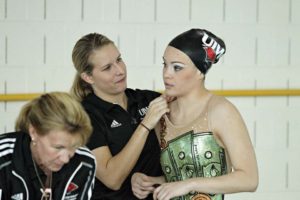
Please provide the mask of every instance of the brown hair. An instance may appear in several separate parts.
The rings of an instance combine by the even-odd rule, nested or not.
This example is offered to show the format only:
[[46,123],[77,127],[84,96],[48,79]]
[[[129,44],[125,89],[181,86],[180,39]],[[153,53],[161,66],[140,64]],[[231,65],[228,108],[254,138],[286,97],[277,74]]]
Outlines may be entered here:
[[86,96],[93,91],[90,85],[83,80],[82,80],[80,75],[83,73],[87,73],[87,74],[91,75],[93,68],[93,67],[89,61],[90,56],[92,55],[93,51],[98,49],[106,45],[110,44],[114,44],[112,40],[111,40],[105,36],[97,33],[91,33],[84,36],[80,39],[78,40],[73,49],[72,54],[72,60],[75,68],[77,72],[71,89],[71,93],[76,99],[80,101]]
[[79,102],[74,99],[70,94],[63,92],[53,92],[49,93],[46,93],[39,97],[34,99],[28,103],[24,105],[17,119],[15,127],[17,131],[29,132],[29,125],[32,125],[37,131],[38,135],[45,135],[52,130],[61,130],[66,131],[71,134],[75,135],[80,134],[82,141],[82,145],[85,145],[92,132],[92,129],[89,117],[88,116]]

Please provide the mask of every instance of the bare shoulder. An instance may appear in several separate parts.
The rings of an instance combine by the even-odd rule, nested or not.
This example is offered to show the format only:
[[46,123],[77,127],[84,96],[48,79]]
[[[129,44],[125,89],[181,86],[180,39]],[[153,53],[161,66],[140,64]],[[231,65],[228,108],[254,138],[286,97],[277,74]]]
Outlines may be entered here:
[[219,116],[223,116],[225,117],[231,115],[239,114],[239,113],[236,107],[228,100],[225,97],[221,96],[214,95],[212,101],[211,99],[210,108],[210,112],[214,117],[214,115]]
[[236,107],[228,100],[224,97],[220,96],[214,96],[211,103],[209,108],[210,110],[210,119],[212,127],[218,134],[224,134],[228,132],[241,132],[241,129],[245,130],[245,124],[243,119],[240,113]]

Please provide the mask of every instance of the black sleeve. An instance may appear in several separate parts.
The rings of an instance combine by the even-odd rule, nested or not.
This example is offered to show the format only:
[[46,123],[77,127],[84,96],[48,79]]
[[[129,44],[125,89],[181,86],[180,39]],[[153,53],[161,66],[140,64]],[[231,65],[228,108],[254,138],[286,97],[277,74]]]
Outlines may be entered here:
[[149,103],[154,99],[162,95],[161,94],[161,93],[155,91],[147,90],[142,90],[136,89],[137,92],[141,94],[138,96],[145,98],[146,98]]
[[[6,189],[7,184],[4,182],[7,180],[6,176],[7,174],[5,173],[5,169],[4,169],[0,167],[0,200],[5,200],[10,198],[6,197],[9,195],[8,192],[7,187]],[[1,162],[1,157],[0,160]]]
[[102,116],[96,115],[87,111],[90,118],[93,129],[92,133],[86,146],[90,149],[92,150],[103,146],[108,146],[107,135],[108,129],[104,119]]
[[[93,158],[90,152],[85,152],[91,156],[90,158],[85,157],[87,158],[82,159],[82,169],[79,173],[78,171],[78,176],[74,177],[75,178],[71,181],[74,183],[79,186],[79,185],[82,186],[77,189],[79,189],[78,193],[82,195],[81,196],[80,199],[85,200],[89,200],[91,199],[94,187],[95,178],[96,170],[96,162],[94,156]],[[78,150],[81,151],[86,151],[86,149],[82,148]]]

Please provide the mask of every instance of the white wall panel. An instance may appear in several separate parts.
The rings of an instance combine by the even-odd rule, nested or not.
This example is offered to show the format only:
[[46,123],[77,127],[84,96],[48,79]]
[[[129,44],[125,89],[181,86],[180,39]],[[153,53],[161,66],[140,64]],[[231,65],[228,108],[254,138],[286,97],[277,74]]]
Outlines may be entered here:
[[138,66],[142,66],[146,65],[153,64],[155,59],[155,45],[156,45],[155,41],[155,37],[153,34],[153,28],[149,27],[150,28],[146,27],[144,28],[140,28],[138,31],[136,46],[137,60],[137,64]]
[[189,0],[157,0],[157,21],[160,22],[170,22],[174,23],[187,22],[189,21],[189,11],[190,13],[189,6]]
[[103,5],[103,1],[101,0],[85,0],[84,3],[84,20],[87,21],[99,21],[103,20],[104,11],[105,9]]
[[103,4],[103,11],[102,9],[103,15],[103,20],[106,22],[115,22],[120,20],[121,16],[121,11],[122,13],[120,6],[120,1],[122,0],[101,0]]
[[256,11],[257,5],[257,1],[253,0],[252,1],[246,0],[226,0],[226,4],[225,17],[226,22],[233,23],[248,23],[246,24],[252,23],[256,23],[257,14]]
[[[223,72],[219,75],[222,76],[223,82],[223,89],[255,89],[255,80],[254,76],[256,72],[253,70],[253,66],[251,67],[247,67],[247,69],[243,69],[246,67],[242,66],[233,65],[227,66],[229,65],[221,66],[214,66],[215,65],[211,66],[215,68],[217,67],[220,68],[223,68],[219,70]],[[208,71],[208,76],[210,76],[209,72]],[[234,74],[234,79],[233,77]]]
[[[300,128],[300,120],[299,115],[298,117],[296,113],[294,118],[289,119],[289,148],[295,152],[296,152],[300,153],[300,144],[299,146],[300,136],[299,132]],[[298,111],[300,110],[300,108],[297,108],[299,109],[295,109]],[[298,160],[293,160],[296,161]]]
[[[290,57],[290,64],[295,67],[300,68],[300,60],[299,51],[300,43],[300,39],[299,35],[295,35],[290,38],[291,47],[289,48],[291,48]],[[300,13],[300,10],[299,11]]]
[[44,92],[46,85],[46,77],[48,76],[49,72],[49,71],[46,67],[40,66],[42,67],[36,67],[30,68],[27,72],[26,76],[28,77],[26,84],[28,93],[37,93]]
[[4,102],[0,102],[0,135],[2,133],[2,129],[5,124],[3,120],[5,117],[5,112],[6,104],[8,103]]
[[11,128],[8,130],[13,130],[15,125],[15,120],[16,120],[19,113],[21,109],[26,102],[15,102],[7,104],[6,108],[6,112],[5,117],[7,121],[8,122],[10,122],[6,124],[8,128],[9,127],[13,127],[13,129]]
[[[5,54],[6,48],[5,36],[4,34],[0,32],[0,67],[5,64],[5,58],[6,52]],[[1,23],[0,25],[0,29],[2,29]]]
[[[270,192],[283,191],[285,190],[286,186],[287,175],[286,172],[287,164],[286,151],[278,149],[276,150],[278,151],[272,150],[266,150],[258,148],[257,149],[256,148],[258,164],[260,173],[260,179],[258,191]],[[273,155],[276,154],[276,156]]]
[[226,52],[224,56],[224,63],[229,65],[232,66],[241,65],[239,66],[253,67],[255,64],[255,47],[256,37],[254,29],[256,27],[252,26],[248,26],[242,25],[245,27],[238,29],[232,29],[227,30],[226,36],[223,39],[226,45]]
[[8,33],[7,40],[7,64],[12,65],[26,66],[35,65],[43,65],[43,52],[44,54],[43,45],[43,36],[35,24],[8,24],[9,31],[6,32]]
[[44,27],[43,30],[42,37],[43,35],[43,47],[45,50],[45,54],[43,59],[43,63],[47,66],[51,65],[55,65],[60,68],[64,66],[65,60],[67,58],[71,57],[71,51],[66,52],[66,42],[68,38],[70,38],[71,37],[66,35],[65,27],[61,24],[54,23],[53,24],[49,24],[49,25]]
[[0,80],[3,82],[5,82],[5,89],[7,93],[19,93],[20,91],[27,92],[27,84],[26,84],[28,77],[26,76],[27,72],[27,69],[25,68],[3,68],[2,70],[1,68]]
[[124,1],[121,1],[122,14],[121,12],[121,18],[123,22],[154,22],[155,16],[154,17],[155,11],[155,1],[153,0],[128,0]]
[[[299,106],[300,104],[300,97],[298,96],[292,96],[288,98],[288,102],[290,106]],[[298,111],[297,109],[296,111]]]
[[259,10],[259,15],[258,13],[259,18],[258,19],[259,23],[268,24],[285,24],[289,22],[289,1],[285,0],[259,0],[259,6],[258,4]]
[[119,48],[122,53],[122,57],[126,63],[131,65],[136,64],[136,60],[137,44],[137,33],[135,28],[131,28],[129,29],[120,31],[119,33],[120,33],[119,37],[120,39]]
[[26,7],[27,7],[26,1],[22,0],[8,0],[7,3],[6,7],[7,11],[7,19],[10,20],[22,20],[26,19],[27,13]]
[[17,103],[16,108],[14,112],[3,112],[5,113],[0,112],[0,134],[2,133],[13,132],[15,129],[15,122],[16,120],[22,105],[20,106],[19,104],[21,103]]
[[300,1],[298,0],[291,0],[291,22],[295,24],[300,24]]
[[[1,94],[5,93],[5,81],[4,76],[6,75],[2,74],[6,71],[1,68],[0,69],[0,92]],[[1,110],[1,105],[0,108]]]
[[284,111],[283,109],[265,108],[267,109],[261,108],[257,111],[257,119],[256,117],[257,123],[257,134],[256,147],[259,149],[274,149],[281,150],[286,148],[287,134],[286,136],[287,126],[287,120],[284,114],[282,115],[277,114]]
[[[296,161],[299,159],[299,155],[300,149],[298,148],[297,150],[292,152],[287,155],[285,155],[289,157],[289,177],[288,181],[289,180],[288,184],[290,192],[291,191],[298,191],[300,187],[300,183],[299,179],[300,175],[300,162]],[[298,137],[298,141],[300,141],[299,139]],[[299,126],[298,128],[300,128]]]
[[27,6],[27,15],[28,19],[33,20],[44,20],[45,16],[45,0],[26,0],[28,1]]
[[45,76],[46,86],[46,92],[57,91],[62,91],[69,92],[73,82],[73,80],[75,76],[75,70],[71,67],[67,67],[69,68],[53,69],[49,70],[49,71],[46,77]]
[[258,65],[263,66],[282,67],[287,65],[288,63],[288,42],[289,44],[288,37],[287,39],[286,35],[280,34],[278,34],[278,31],[282,31],[279,29],[277,30],[275,29],[271,31],[266,30],[266,32],[259,35],[258,36],[258,48],[257,61]]
[[0,20],[3,20],[6,16],[5,15],[6,9],[5,0],[0,0]]
[[224,3],[223,5],[224,0],[212,0],[208,1],[204,0],[191,0],[191,20],[194,22],[203,24],[208,23],[220,23],[223,21],[224,15]]
[[[140,67],[136,67],[128,65],[127,69],[128,75],[128,86],[132,88],[148,89],[152,90],[155,89],[154,81],[155,74],[157,74],[157,70],[154,68],[149,68],[151,67],[141,69]],[[136,74],[133,76],[131,75]]]
[[57,21],[63,21],[67,20],[68,21],[81,20],[82,18],[82,0],[47,0],[46,7],[46,19],[52,21],[52,20]]

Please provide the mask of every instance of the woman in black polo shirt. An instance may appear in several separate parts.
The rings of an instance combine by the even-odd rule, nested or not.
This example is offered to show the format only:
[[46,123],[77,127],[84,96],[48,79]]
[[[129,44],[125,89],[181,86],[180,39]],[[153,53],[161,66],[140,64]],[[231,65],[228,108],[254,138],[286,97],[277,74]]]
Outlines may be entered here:
[[[159,160],[160,149],[153,128],[159,120],[168,110],[167,103],[164,97],[158,93],[146,90],[135,90],[127,88],[126,73],[126,66],[122,59],[119,51],[112,41],[103,35],[96,33],[91,33],[80,38],[74,47],[72,54],[73,63],[77,72],[71,91],[74,95],[82,104],[88,113],[94,130],[87,146],[91,149],[97,160],[96,184],[94,190],[93,199],[136,199],[132,193],[130,179],[132,174],[136,172],[141,172],[155,176],[161,174],[161,170]],[[154,189],[152,185],[149,190]]]

